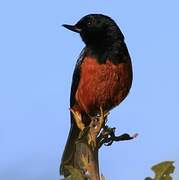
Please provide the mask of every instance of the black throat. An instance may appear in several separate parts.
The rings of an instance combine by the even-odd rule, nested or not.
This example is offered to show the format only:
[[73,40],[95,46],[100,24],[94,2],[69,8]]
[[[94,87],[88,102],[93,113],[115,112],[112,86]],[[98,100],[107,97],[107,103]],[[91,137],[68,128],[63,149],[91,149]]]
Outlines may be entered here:
[[126,57],[130,56],[129,55],[125,42],[120,40],[115,40],[115,42],[105,42],[105,41],[100,43],[100,42],[87,45],[86,44],[85,51],[87,56],[94,57],[96,60],[97,58],[98,63],[102,64],[106,62],[108,60],[114,63],[114,64],[125,63],[126,61]]

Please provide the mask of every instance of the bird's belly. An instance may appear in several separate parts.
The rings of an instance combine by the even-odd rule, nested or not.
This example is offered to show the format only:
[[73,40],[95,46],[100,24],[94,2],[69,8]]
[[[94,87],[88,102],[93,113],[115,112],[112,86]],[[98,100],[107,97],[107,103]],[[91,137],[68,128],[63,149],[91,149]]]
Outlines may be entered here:
[[132,75],[131,64],[129,63],[113,64],[112,62],[108,61],[107,60],[105,64],[100,64],[96,62],[97,61],[91,58],[86,58],[83,62],[81,66],[81,76],[79,84],[76,95],[76,99],[81,110],[91,115],[93,115],[99,112],[100,107],[102,107],[104,111],[105,110],[109,110],[108,111],[120,103],[127,95],[131,86],[132,79]]

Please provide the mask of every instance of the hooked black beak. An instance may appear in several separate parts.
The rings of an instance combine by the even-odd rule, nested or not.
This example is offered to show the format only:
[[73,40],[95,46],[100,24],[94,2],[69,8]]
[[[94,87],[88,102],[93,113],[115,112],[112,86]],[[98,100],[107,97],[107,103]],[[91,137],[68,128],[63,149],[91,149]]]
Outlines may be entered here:
[[62,26],[72,31],[79,33],[83,30],[79,28],[74,25],[70,25],[64,24]]

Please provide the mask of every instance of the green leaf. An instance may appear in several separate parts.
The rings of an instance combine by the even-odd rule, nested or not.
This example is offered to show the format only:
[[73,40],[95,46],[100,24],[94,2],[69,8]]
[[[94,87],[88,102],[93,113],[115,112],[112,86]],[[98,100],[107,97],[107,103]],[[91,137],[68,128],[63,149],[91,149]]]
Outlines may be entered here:
[[81,172],[79,172],[81,171],[71,166],[65,166],[65,170],[66,168],[69,172],[70,174],[71,175],[64,179],[67,180],[84,180],[84,178]]
[[148,177],[146,178],[144,179],[146,180],[154,180],[152,178]]
[[153,166],[151,169],[154,171],[155,175],[154,179],[148,177],[144,179],[146,180],[172,180],[172,177],[170,176],[174,171],[175,167],[173,165],[174,162],[172,161],[166,161],[162,162],[158,164]]

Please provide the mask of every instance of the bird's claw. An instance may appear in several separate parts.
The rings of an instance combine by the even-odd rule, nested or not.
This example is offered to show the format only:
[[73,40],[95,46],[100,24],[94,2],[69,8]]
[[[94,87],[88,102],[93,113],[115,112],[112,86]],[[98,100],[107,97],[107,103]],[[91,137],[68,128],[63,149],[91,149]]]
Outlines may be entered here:
[[104,119],[109,115],[109,111],[103,111],[102,107],[100,107],[100,117]]
[[91,117],[91,122],[89,126],[90,127],[90,131],[88,141],[89,139],[88,144],[89,144],[93,147],[96,147],[96,139],[98,135],[99,134],[102,127],[104,126],[107,115],[108,117],[109,112],[105,111],[104,112],[101,106],[100,109],[100,113],[97,115],[99,116]]

